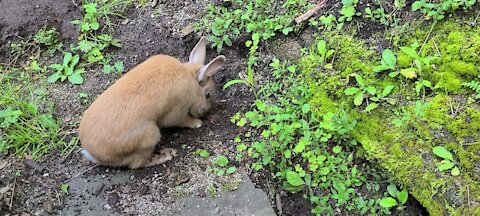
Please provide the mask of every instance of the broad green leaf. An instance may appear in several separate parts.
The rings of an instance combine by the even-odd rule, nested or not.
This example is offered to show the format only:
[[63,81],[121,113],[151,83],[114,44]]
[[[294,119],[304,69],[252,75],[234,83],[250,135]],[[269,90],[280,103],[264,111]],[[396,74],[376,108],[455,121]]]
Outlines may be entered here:
[[228,163],[228,158],[222,155],[219,155],[216,160],[216,164],[223,167],[227,165]]
[[210,154],[208,153],[209,152],[203,149],[197,149],[196,152],[199,156],[205,158],[210,156]]
[[343,92],[347,95],[352,95],[357,93],[360,89],[355,87],[350,87],[352,88],[348,88]]
[[383,61],[390,69],[394,70],[396,67],[396,60],[397,62],[395,55],[391,49],[385,49],[384,51],[383,49],[382,56]]
[[454,176],[458,176],[460,173],[460,171],[458,167],[456,166],[452,169],[451,174]]
[[328,175],[326,174],[330,173],[330,169],[328,167],[324,167],[320,169],[320,174],[323,175]]
[[432,86],[431,82],[427,80],[422,80],[422,84],[427,87],[431,88]]
[[236,167],[229,167],[226,171],[227,174],[231,174],[235,172],[236,171]]
[[382,64],[381,65],[375,66],[373,69],[374,72],[379,72],[384,71],[390,69],[390,67],[388,65]]
[[404,47],[400,47],[401,50],[408,55],[416,59],[421,59],[421,58],[413,48],[409,47],[408,47],[402,46]]
[[288,149],[284,151],[284,155],[286,159],[287,157],[287,159],[291,157],[291,151]]
[[452,155],[445,147],[441,146],[437,146],[432,149],[432,150],[434,154],[442,158],[447,159],[451,161],[453,161],[453,157]]
[[364,86],[364,81],[362,77],[358,75],[356,75],[355,78],[357,82],[360,86]]
[[363,92],[358,92],[355,97],[354,99],[354,103],[356,106],[360,106],[363,102]]
[[50,75],[47,80],[49,83],[54,83],[60,78],[60,74],[59,73],[55,73],[51,75]]
[[63,66],[59,64],[52,64],[48,66],[50,67],[48,68],[52,68],[58,70],[60,73],[63,68]]
[[218,176],[223,176],[225,174],[225,170],[223,169],[219,169],[216,174]]
[[397,196],[398,191],[395,185],[393,184],[391,184],[387,186],[387,190],[390,195],[390,196],[394,197],[398,197]]
[[68,190],[69,186],[68,184],[61,184],[60,187],[61,192],[65,194],[68,194]]
[[411,9],[412,7],[412,11],[416,11],[422,7],[424,3],[425,2],[420,1],[416,1],[412,4]]
[[405,68],[407,69],[402,69],[400,70],[400,74],[401,74],[405,77],[409,79],[413,79],[417,77],[416,70],[418,69],[414,68]]
[[324,40],[320,40],[317,44],[317,49],[319,53],[321,56],[325,56],[326,52],[326,44]]
[[394,206],[398,205],[397,201],[391,197],[386,197],[388,198],[384,198],[380,201],[380,205],[385,208],[390,208]]
[[399,201],[402,205],[405,204],[408,198],[408,193],[405,189],[403,190],[397,194],[398,201]]
[[395,87],[394,85],[389,85],[387,86],[386,86],[382,93],[382,97],[384,97],[390,94],[391,92]]
[[443,171],[448,170],[454,167],[454,163],[453,163],[449,161],[446,162],[441,164],[437,167],[439,171]]
[[340,146],[336,146],[334,147],[333,147],[332,151],[337,154],[341,152],[342,148]]
[[373,86],[368,86],[366,89],[369,94],[371,95],[375,95],[376,93],[376,88]]
[[380,105],[376,103],[371,103],[366,107],[365,111],[369,112],[370,111],[378,107]]
[[302,107],[302,112],[303,114],[307,114],[310,110],[310,105],[308,104],[304,104]]
[[293,171],[288,171],[286,175],[286,178],[289,184],[291,184],[293,186],[299,186],[304,184],[305,183],[298,173]]
[[388,76],[393,78],[394,77],[395,77],[400,73],[398,72],[390,72]]
[[421,89],[423,86],[423,84],[421,82],[417,81],[415,86],[415,90],[418,96],[420,93]]
[[74,73],[69,76],[68,77],[69,82],[73,84],[82,84],[84,81],[80,74],[78,73]]
[[66,52],[64,55],[62,67],[63,66],[64,68],[67,67],[68,64],[72,58],[73,57],[71,53],[70,52]]
[[77,53],[75,56],[74,55],[71,61],[70,66],[73,68],[79,61],[80,57]]

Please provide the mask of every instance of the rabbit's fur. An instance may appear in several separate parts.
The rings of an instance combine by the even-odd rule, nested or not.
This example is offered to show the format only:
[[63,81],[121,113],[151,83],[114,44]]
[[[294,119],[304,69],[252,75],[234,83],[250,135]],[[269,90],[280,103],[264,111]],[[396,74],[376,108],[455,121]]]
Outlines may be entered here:
[[222,67],[225,61],[225,56],[219,56],[206,65],[204,65],[206,54],[206,38],[202,37],[192,51],[188,63],[183,63],[173,57],[165,55],[156,55],[149,58],[131,70],[101,94],[90,106],[85,112],[80,123],[79,134],[82,147],[81,151],[84,157],[95,163],[106,166],[121,167],[125,166],[133,169],[161,164],[175,156],[176,152],[172,149],[163,149],[160,155],[152,155],[155,147],[161,137],[160,128],[169,127],[181,127],[196,128],[201,127],[202,123],[200,119],[210,108],[209,100],[214,93],[214,82],[211,76]]

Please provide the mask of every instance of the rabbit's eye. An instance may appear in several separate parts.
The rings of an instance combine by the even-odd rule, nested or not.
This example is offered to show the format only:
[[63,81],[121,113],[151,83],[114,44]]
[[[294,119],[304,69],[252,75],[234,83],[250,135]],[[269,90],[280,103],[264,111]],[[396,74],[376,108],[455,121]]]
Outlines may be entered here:
[[206,91],[205,96],[208,100],[211,96],[211,93],[210,92],[207,92]]

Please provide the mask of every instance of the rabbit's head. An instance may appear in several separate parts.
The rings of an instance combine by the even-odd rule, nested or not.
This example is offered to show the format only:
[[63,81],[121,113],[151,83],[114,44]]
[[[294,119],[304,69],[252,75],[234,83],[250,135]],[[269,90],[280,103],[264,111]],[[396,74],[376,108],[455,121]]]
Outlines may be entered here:
[[199,86],[201,87],[203,96],[204,104],[200,104],[197,108],[197,110],[191,113],[193,116],[198,117],[203,115],[207,112],[210,107],[210,104],[216,93],[213,76],[224,64],[226,60],[225,56],[221,55],[211,60],[208,64],[204,64],[206,56],[206,45],[207,41],[206,37],[202,37],[197,44],[193,49],[190,54],[188,64],[196,67],[195,73],[194,75]]

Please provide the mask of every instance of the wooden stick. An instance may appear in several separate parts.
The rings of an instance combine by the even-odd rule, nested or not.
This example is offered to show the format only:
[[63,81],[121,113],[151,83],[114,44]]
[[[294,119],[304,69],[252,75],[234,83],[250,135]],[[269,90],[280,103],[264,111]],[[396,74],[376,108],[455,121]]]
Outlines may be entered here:
[[326,0],[322,0],[320,3],[316,4],[313,8],[309,10],[305,13],[295,18],[295,22],[298,24],[307,20],[312,16],[319,10],[324,6]]

